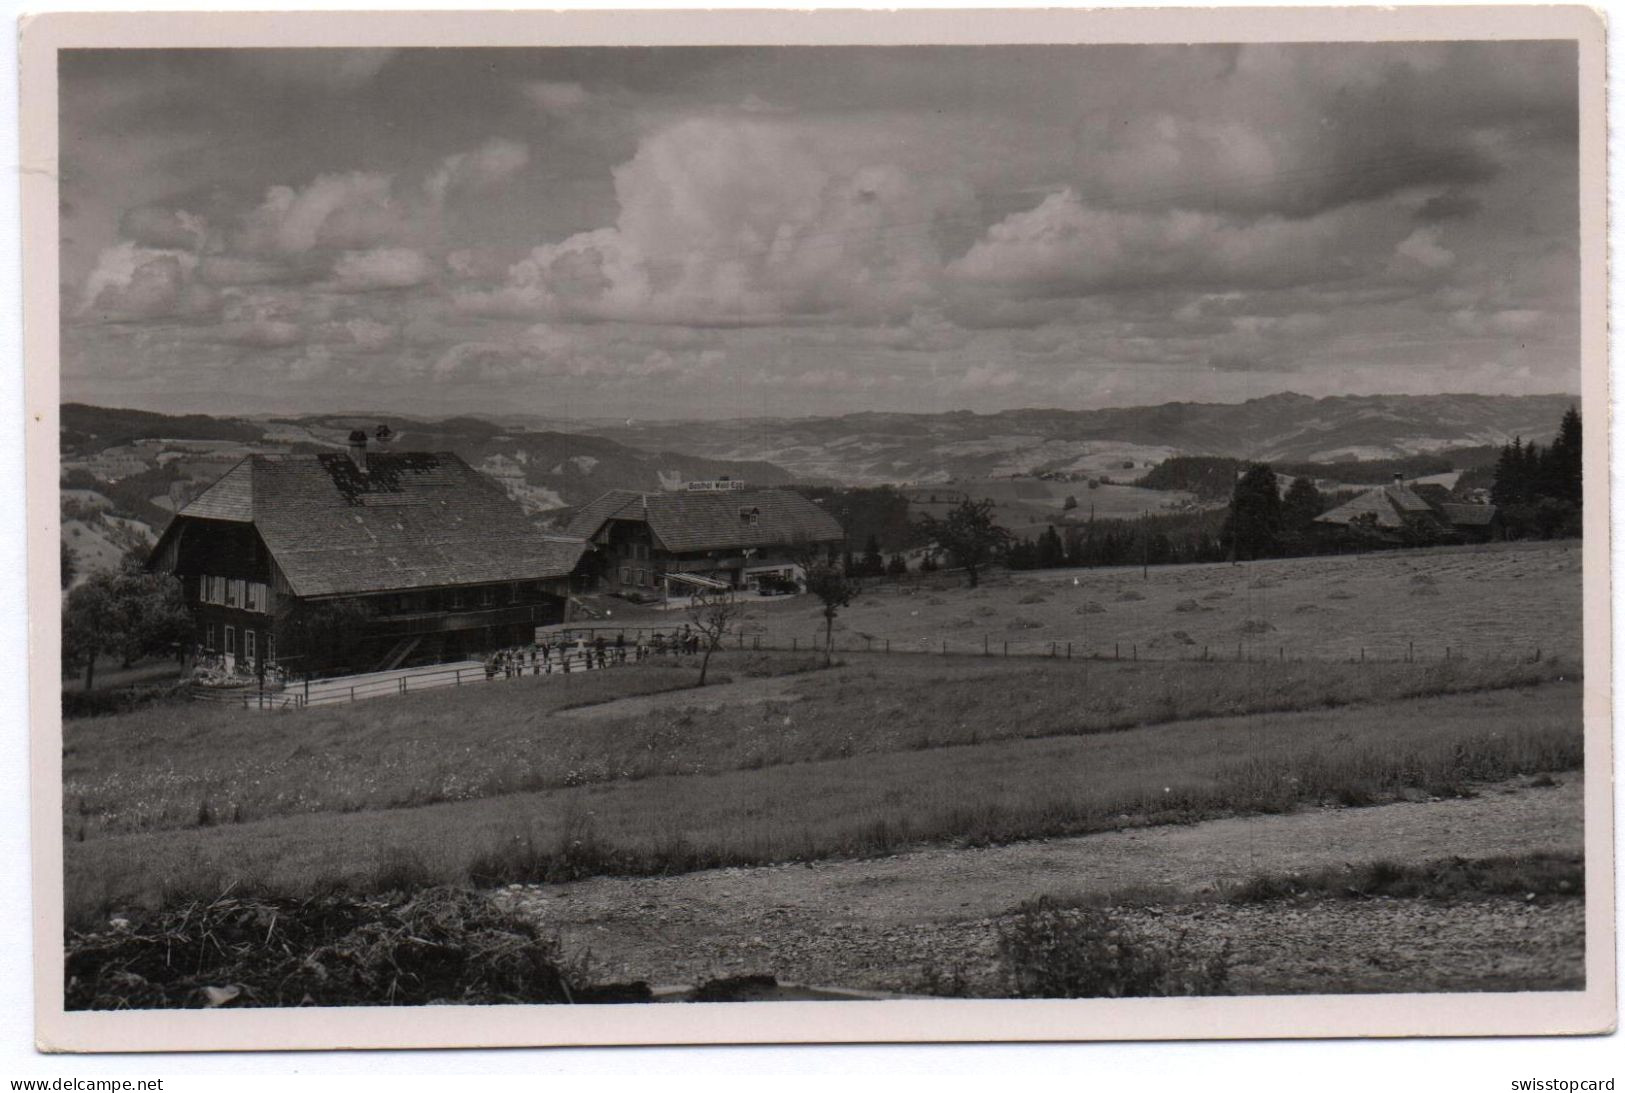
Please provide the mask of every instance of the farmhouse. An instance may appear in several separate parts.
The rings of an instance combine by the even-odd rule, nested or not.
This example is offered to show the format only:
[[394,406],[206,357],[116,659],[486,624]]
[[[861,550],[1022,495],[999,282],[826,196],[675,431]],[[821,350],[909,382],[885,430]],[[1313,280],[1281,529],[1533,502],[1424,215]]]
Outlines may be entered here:
[[1496,507],[1492,505],[1431,501],[1396,475],[1392,484],[1370,490],[1344,504],[1317,517],[1317,523],[1347,527],[1363,521],[1379,533],[1398,540],[1407,527],[1425,527],[1439,536],[1469,542],[1484,542],[1499,536],[1500,522]]
[[374,670],[449,659],[532,640],[536,626],[563,621],[572,574],[587,548],[583,540],[538,531],[499,486],[449,452],[368,453],[366,433],[356,430],[349,436],[349,454],[249,455],[175,515],[153,550],[147,566],[179,576],[194,614],[197,645],[239,672],[259,673],[276,664],[299,673],[335,667]]
[[568,535],[587,540],[594,552],[582,568],[598,589],[610,592],[651,592],[659,588],[669,594],[684,594],[702,589],[752,587],[771,577],[797,579],[804,561],[840,545],[845,537],[840,523],[811,500],[787,490],[745,488],[744,483],[724,481],[692,484],[683,489],[650,493],[614,489],[584,507],[567,528]]

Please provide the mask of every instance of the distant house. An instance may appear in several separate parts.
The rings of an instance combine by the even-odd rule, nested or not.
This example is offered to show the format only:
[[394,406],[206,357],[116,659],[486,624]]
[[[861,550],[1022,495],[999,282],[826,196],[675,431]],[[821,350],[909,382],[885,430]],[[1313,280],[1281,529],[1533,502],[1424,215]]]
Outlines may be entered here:
[[[148,567],[180,577],[196,621],[198,647],[251,674],[277,664],[299,671],[344,667],[367,670],[452,659],[533,639],[535,627],[562,621],[573,571],[587,549],[584,541],[540,532],[498,486],[450,452],[394,452],[368,456],[366,434],[352,432],[348,454],[249,455],[176,514],[150,555]],[[349,630],[339,642],[317,638],[322,608],[341,608]]]
[[1381,535],[1400,542],[1408,526],[1426,525],[1442,538],[1468,542],[1484,542],[1500,536],[1500,520],[1495,505],[1450,502],[1428,495],[1432,492],[1409,485],[1397,474],[1392,484],[1369,490],[1316,518],[1318,524],[1349,527],[1363,520]]
[[820,506],[794,491],[743,488],[743,483],[694,483],[690,488],[646,493],[613,489],[584,507],[568,525],[567,534],[587,541],[594,550],[582,570],[602,591],[684,594],[703,589],[754,587],[770,575],[794,580],[801,576],[800,563],[806,557],[839,546],[845,538],[841,525]]

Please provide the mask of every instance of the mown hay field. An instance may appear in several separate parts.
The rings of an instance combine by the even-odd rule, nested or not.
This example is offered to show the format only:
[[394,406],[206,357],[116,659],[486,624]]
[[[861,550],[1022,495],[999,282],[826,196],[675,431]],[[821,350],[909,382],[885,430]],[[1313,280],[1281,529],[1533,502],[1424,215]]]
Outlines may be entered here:
[[[1073,655],[1175,660],[1201,657],[1346,660],[1460,657],[1581,656],[1582,552],[1579,542],[1564,541],[1269,560],[1236,564],[1053,570],[1029,573],[993,573],[977,590],[964,587],[957,576],[903,583],[875,583],[836,620],[835,637],[839,649],[890,648],[895,652],[1002,653],[1045,653],[1072,645]],[[747,642],[805,648],[823,643],[823,621],[816,603],[803,597],[754,606],[746,625]]]

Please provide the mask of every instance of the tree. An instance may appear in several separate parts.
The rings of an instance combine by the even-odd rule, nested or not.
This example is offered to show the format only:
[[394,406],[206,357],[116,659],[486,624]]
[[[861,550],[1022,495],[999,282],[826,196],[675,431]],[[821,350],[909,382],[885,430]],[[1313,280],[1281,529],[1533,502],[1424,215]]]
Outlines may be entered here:
[[1549,495],[1577,506],[1583,504],[1582,423],[1577,409],[1571,406],[1562,419],[1558,435],[1548,451],[1551,468],[1551,491]]
[[746,613],[745,605],[735,598],[732,589],[705,590],[696,594],[687,610],[690,621],[701,637],[703,652],[697,687],[703,687],[706,683],[709,661],[729,633],[733,632]]
[[62,636],[64,665],[73,669],[86,668],[86,689],[93,687],[96,658],[105,653],[117,653],[125,667],[146,655],[171,655],[184,648],[192,633],[192,623],[180,581],[169,574],[146,573],[138,556],[130,555],[114,571],[97,573],[70,591],[63,604]]
[[1324,509],[1323,498],[1311,479],[1299,475],[1293,480],[1282,503],[1282,525],[1283,537],[1290,540],[1295,549],[1307,549],[1314,535],[1316,519]]
[[826,668],[832,664],[833,646],[833,624],[840,610],[850,604],[858,590],[858,586],[841,571],[832,566],[818,566],[807,573],[807,590],[820,600],[826,624]]
[[1063,511],[1069,511],[1078,508],[1079,504],[1076,495],[1067,495],[1063,503]]
[[1038,568],[1054,568],[1065,564],[1066,558],[1065,547],[1057,530],[1054,525],[1050,525],[1037,539],[1035,563]]
[[101,653],[121,645],[124,639],[126,624],[116,593],[112,574],[102,573],[94,576],[73,590],[64,600],[62,616],[62,657],[64,666],[72,670],[85,667],[85,690],[91,690],[94,682],[95,661]]
[[885,571],[885,560],[881,552],[879,542],[876,536],[871,533],[867,540],[860,571],[863,576],[870,577],[878,577],[883,575]]
[[1524,444],[1519,436],[1502,448],[1495,469],[1490,500],[1500,509],[1503,524],[1512,539],[1535,532],[1545,537],[1580,533],[1583,497],[1582,430],[1579,412],[1572,406],[1564,415],[1554,442],[1544,450],[1534,443]]
[[967,573],[970,588],[977,587],[980,571],[1008,549],[1013,538],[1010,532],[994,522],[992,500],[974,502],[967,498],[940,520],[927,514],[922,522],[923,530],[939,548],[946,550]]
[[1235,485],[1224,533],[1234,546],[1237,557],[1252,559],[1268,555],[1276,548],[1282,529],[1282,508],[1276,475],[1267,464],[1255,464],[1244,473]]
[[886,567],[886,574],[891,577],[901,577],[907,574],[907,564],[902,554],[893,554],[888,561]]

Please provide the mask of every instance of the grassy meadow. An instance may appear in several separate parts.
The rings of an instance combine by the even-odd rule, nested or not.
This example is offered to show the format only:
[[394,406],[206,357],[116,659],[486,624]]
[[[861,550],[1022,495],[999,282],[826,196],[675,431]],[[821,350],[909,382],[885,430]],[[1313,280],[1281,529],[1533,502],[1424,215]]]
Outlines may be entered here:
[[68,905],[75,916],[94,916],[133,902],[158,902],[168,893],[239,882],[294,894],[340,883],[364,888],[404,862],[421,881],[495,883],[613,873],[662,873],[721,865],[883,854],[923,842],[992,843],[1236,814],[1281,811],[1305,804],[1361,805],[1414,796],[1468,792],[1472,782],[1579,767],[1582,755],[1578,684],[1552,682],[1537,687],[1451,694],[1384,704],[1174,721],[1115,732],[996,740],[958,747],[924,742],[912,749],[699,774],[673,774],[406,808],[323,812],[134,834],[90,836],[67,844]]
[[[835,630],[839,649],[891,646],[895,651],[982,651],[1043,652],[1072,643],[1074,654],[1180,660],[1202,657],[1327,660],[1398,659],[1440,660],[1445,656],[1520,659],[1537,653],[1581,658],[1582,556],[1578,542],[1550,542],[1270,560],[1247,563],[1140,568],[1072,569],[994,575],[978,589],[963,589],[956,578],[873,585],[839,616]],[[763,602],[746,621],[747,638],[776,646],[822,644],[823,626],[817,603],[799,599]]]
[[[201,704],[150,708],[130,714],[68,722],[64,731],[64,837],[76,842],[109,834],[241,823],[297,814],[384,810],[594,783],[717,772],[1025,738],[1084,735],[1199,718],[1392,703],[1406,698],[1533,686],[1576,676],[1565,662],[1392,664],[1082,662],[863,656],[824,671],[821,657],[724,652],[717,660],[723,679],[773,679],[778,685],[755,699],[732,702],[727,684],[692,690],[693,665],[660,660],[603,672],[522,678],[301,711],[231,711]],[[662,695],[666,701],[620,714],[606,702],[637,695]]]
[[[727,650],[712,666],[714,686],[694,689],[695,663],[665,659],[596,673],[520,678],[303,711],[255,713],[196,703],[66,723],[63,754],[66,893],[70,922],[232,889],[286,895],[525,881],[888,854],[909,846],[986,844],[1219,817],[1466,794],[1484,782],[1582,767],[1578,637],[1578,551],[1548,546],[1157,570],[1000,575],[978,590],[949,587],[867,593],[841,616],[844,645],[870,631],[939,640],[958,617],[1048,619],[1126,644],[1166,624],[1190,628],[1279,619],[1281,627],[1246,635],[1245,659],[1092,659],[846,654],[828,669],[816,655]],[[1417,661],[1270,655],[1259,643],[1314,636],[1318,650],[1388,634],[1419,641]],[[811,606],[799,600],[754,609],[751,626],[809,629]],[[1422,641],[1468,630],[1474,637],[1449,660],[1423,654]]]

